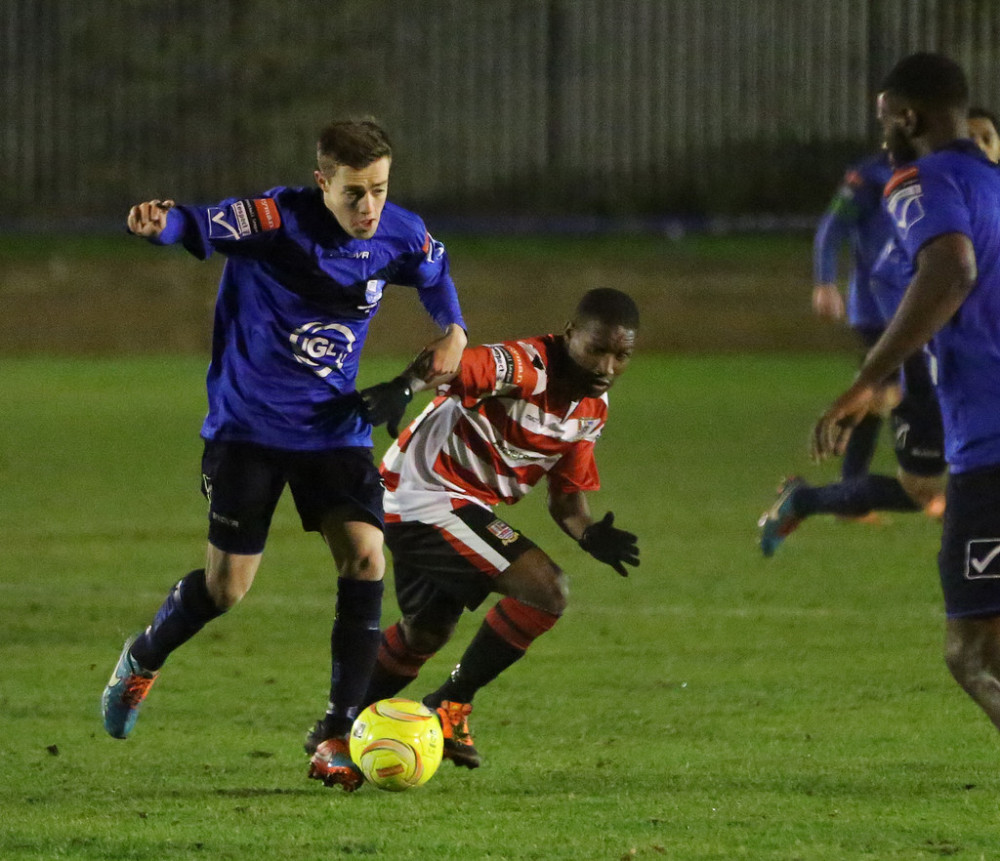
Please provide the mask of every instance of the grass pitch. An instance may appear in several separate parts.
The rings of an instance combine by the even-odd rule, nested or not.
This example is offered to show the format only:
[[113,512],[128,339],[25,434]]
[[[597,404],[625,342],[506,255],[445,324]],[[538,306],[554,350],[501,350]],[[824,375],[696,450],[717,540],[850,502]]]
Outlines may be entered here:
[[[942,621],[934,558],[940,527],[918,515],[896,515],[883,527],[844,525],[821,517],[802,526],[771,561],[759,557],[754,523],[781,475],[796,470],[814,481],[832,477],[835,467],[812,468],[804,448],[811,420],[851,376],[850,360],[833,357],[667,357],[646,354],[612,394],[611,421],[598,450],[604,488],[591,502],[640,535],[643,563],[626,581],[584,555],[545,517],[543,488],[506,515],[561,563],[573,581],[569,613],[522,661],[478,696],[472,725],[487,764],[474,773],[445,765],[426,787],[398,795],[365,788],[351,797],[306,780],[301,738],[325,704],[335,574],[319,538],[301,533],[290,502],[283,499],[258,581],[244,603],[172,656],[128,742],[104,736],[97,701],[125,636],[147,623],[172,581],[201,564],[206,526],[198,486],[204,367],[201,359],[6,360],[0,391],[0,640],[3,644],[0,696],[0,858],[9,859],[490,859],[893,859],[997,857],[998,740],[993,728],[949,678],[940,657]],[[482,617],[467,617],[452,644],[427,666],[412,695],[419,696],[448,672]],[[366,367],[368,382],[393,372],[399,362],[375,358]],[[883,450],[876,465],[893,467]]]

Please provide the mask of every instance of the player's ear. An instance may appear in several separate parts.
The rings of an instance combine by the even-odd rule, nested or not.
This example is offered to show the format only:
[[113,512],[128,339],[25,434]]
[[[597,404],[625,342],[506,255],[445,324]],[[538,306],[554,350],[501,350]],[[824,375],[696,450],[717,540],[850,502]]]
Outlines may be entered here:
[[912,108],[906,108],[902,113],[903,121],[903,125],[910,137],[920,137],[926,130],[926,122],[922,116]]
[[326,189],[326,178],[322,171],[318,170],[314,170],[314,177],[318,186],[325,191]]

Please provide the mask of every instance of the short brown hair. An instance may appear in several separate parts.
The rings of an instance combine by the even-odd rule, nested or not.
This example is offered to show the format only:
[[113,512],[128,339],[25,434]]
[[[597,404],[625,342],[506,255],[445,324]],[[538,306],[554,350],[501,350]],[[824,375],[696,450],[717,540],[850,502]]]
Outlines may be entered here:
[[356,169],[361,169],[384,157],[391,157],[392,151],[391,144],[385,131],[373,117],[367,117],[362,119],[349,119],[336,121],[325,127],[320,133],[317,144],[317,159],[319,170],[325,175],[330,175],[341,165]]

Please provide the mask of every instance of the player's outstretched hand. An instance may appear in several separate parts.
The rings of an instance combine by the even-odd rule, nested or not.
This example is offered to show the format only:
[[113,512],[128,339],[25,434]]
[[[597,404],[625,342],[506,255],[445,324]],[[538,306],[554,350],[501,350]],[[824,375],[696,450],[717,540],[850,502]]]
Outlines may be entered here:
[[635,566],[639,566],[639,552],[636,535],[614,527],[614,513],[609,511],[602,520],[591,524],[585,529],[579,541],[581,548],[596,559],[612,567],[621,577],[628,577],[628,572],[623,563]]
[[838,397],[817,422],[813,430],[810,443],[811,454],[814,461],[819,462],[832,455],[842,455],[853,429],[869,411],[878,391],[876,387],[856,382],[839,397]]
[[174,200],[151,200],[133,206],[130,210],[127,221],[128,230],[135,235],[151,238],[158,237],[163,231],[166,226],[168,213],[175,205]]
[[360,391],[361,413],[365,420],[376,426],[384,423],[390,436],[395,439],[398,435],[399,425],[413,396],[411,384],[407,378],[400,376],[388,382],[378,384]]

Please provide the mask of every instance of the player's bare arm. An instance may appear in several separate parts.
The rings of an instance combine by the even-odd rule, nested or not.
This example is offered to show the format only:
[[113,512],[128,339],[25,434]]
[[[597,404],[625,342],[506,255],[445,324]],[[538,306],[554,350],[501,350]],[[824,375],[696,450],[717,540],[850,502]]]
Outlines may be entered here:
[[909,356],[925,344],[952,318],[975,285],[977,270],[972,242],[962,233],[949,233],[937,237],[922,248],[917,257],[917,271],[905,294],[898,310],[882,336],[867,356],[852,386],[840,396],[822,416],[813,430],[811,448],[815,460],[842,453],[851,429],[869,408],[881,382]]
[[166,227],[168,213],[175,205],[174,200],[162,200],[154,199],[133,206],[130,210],[127,221],[128,230],[133,234],[147,238],[154,238],[159,236]]
[[462,353],[468,342],[467,334],[461,326],[453,323],[449,325],[443,335],[429,344],[427,348],[431,353],[431,359],[428,379],[439,377],[447,377],[431,384],[425,380],[425,387],[431,387],[452,378],[458,371],[461,361]]
[[549,486],[548,506],[550,514],[563,531],[576,540],[582,549],[599,561],[609,565],[623,578],[629,575],[624,563],[634,566],[639,566],[639,552],[636,535],[614,527],[614,514],[609,511],[600,521],[594,522],[586,496],[583,492],[564,493]]
[[586,494],[582,492],[564,493],[550,487],[548,494],[548,510],[555,523],[568,535],[576,541],[580,540],[586,528],[592,524],[593,520]]

